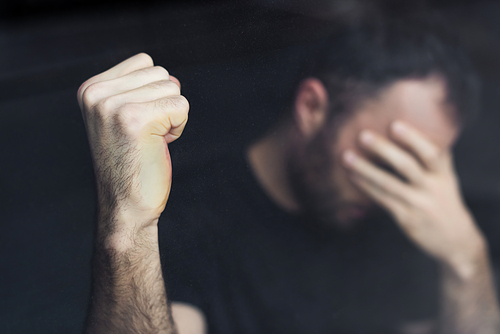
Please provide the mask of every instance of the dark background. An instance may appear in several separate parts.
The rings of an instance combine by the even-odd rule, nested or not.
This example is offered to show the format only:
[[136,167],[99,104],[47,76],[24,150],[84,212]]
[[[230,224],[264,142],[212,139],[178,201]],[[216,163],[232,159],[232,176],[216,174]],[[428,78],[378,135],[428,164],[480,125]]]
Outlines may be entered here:
[[[76,100],[76,91],[83,81],[138,52],[148,52],[156,63],[165,67],[182,82],[184,94],[191,103],[190,121],[181,139],[170,146],[175,174],[171,197],[176,193],[175,179],[185,177],[203,161],[222,158],[227,151],[242,149],[272,124],[284,105],[301,61],[313,42],[325,35],[329,21],[351,13],[357,2],[351,1],[292,1],[186,1],[182,2],[136,1],[100,1],[25,0],[0,4],[0,333],[81,333],[90,287],[90,260],[92,251],[95,205],[92,165],[84,128]],[[455,151],[458,172],[461,178],[465,197],[489,241],[495,262],[500,262],[498,211],[500,191],[500,49],[500,3],[496,1],[430,1],[427,6],[442,13],[454,26],[472,56],[483,82],[482,112],[478,119],[466,130]],[[379,1],[381,7],[397,15],[424,8],[424,1]]]

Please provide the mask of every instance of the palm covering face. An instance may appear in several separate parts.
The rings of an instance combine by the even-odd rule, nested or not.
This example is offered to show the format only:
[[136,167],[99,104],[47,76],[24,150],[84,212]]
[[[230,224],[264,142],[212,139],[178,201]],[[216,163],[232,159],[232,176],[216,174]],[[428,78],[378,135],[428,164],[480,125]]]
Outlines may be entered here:
[[351,171],[352,181],[376,202],[390,213],[409,238],[430,255],[443,262],[455,266],[469,262],[475,254],[475,250],[481,247],[482,237],[462,199],[453,166],[451,152],[441,150],[421,133],[409,125],[396,121],[391,128],[392,141],[370,131],[363,131],[360,136],[361,146],[381,159],[407,180],[405,181],[379,168],[368,160],[351,152],[346,152],[344,156],[347,168]]

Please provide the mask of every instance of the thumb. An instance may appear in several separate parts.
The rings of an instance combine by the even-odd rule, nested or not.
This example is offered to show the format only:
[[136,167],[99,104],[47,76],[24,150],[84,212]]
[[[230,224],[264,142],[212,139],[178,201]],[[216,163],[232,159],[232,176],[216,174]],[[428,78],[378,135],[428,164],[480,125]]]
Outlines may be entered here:
[[143,128],[143,126],[148,126],[147,134],[164,136],[168,144],[169,143],[177,139],[182,133],[188,119],[189,103],[185,97],[181,95],[175,95],[149,102],[145,104],[145,109],[142,113],[141,122],[137,124],[139,128]]

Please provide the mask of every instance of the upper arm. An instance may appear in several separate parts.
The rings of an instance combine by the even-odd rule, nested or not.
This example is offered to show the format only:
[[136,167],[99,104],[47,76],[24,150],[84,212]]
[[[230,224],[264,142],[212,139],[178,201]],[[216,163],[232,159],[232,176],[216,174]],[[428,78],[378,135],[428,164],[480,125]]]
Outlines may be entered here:
[[176,302],[172,302],[171,307],[173,319],[176,326],[179,334],[204,334],[207,332],[206,323],[205,317],[201,310],[192,305],[184,303]]

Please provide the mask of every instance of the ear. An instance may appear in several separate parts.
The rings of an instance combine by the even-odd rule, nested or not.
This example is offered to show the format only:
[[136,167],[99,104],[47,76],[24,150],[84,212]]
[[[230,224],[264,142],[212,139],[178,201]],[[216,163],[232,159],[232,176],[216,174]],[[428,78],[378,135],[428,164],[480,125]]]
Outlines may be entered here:
[[297,127],[304,137],[309,138],[313,137],[324,124],[328,111],[328,95],[326,89],[320,80],[313,78],[308,78],[301,82],[296,95],[294,109],[294,117]]

